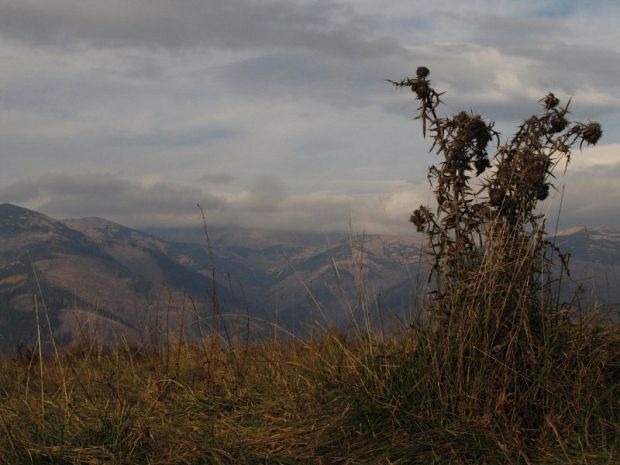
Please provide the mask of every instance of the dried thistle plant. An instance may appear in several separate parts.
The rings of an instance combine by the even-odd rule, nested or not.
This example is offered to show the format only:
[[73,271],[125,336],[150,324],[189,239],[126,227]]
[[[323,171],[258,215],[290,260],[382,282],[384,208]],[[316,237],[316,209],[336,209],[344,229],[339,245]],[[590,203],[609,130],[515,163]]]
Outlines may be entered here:
[[[581,314],[560,300],[561,280],[553,274],[553,258],[559,258],[561,272],[568,271],[568,256],[561,253],[554,243],[546,239],[544,215],[537,211],[538,203],[547,199],[552,189],[555,169],[570,162],[572,148],[596,144],[603,133],[597,122],[582,123],[570,121],[569,104],[563,105],[552,92],[541,98],[542,112],[526,119],[513,136],[502,142],[493,122],[473,113],[462,112],[450,117],[440,117],[438,111],[442,95],[431,87],[428,68],[419,68],[416,77],[391,82],[395,87],[410,87],[419,103],[417,119],[421,119],[423,135],[432,138],[432,149],[439,157],[439,162],[429,168],[428,176],[436,203],[434,207],[421,206],[412,213],[410,220],[426,236],[431,268],[430,272],[429,331],[416,332],[425,338],[435,370],[433,385],[445,390],[446,410],[456,418],[473,418],[484,423],[495,417],[502,424],[510,424],[526,444],[533,444],[546,434],[550,414],[563,403],[554,392],[584,383],[594,389],[608,389],[604,381],[597,387],[593,383],[607,362],[585,346],[574,346],[575,341],[606,345],[598,338],[596,317],[587,322],[588,311]],[[564,425],[567,430],[577,431],[579,423],[575,416]],[[572,400],[569,407],[561,407],[567,418],[572,416]],[[601,420],[599,432],[606,434],[605,420]],[[571,367],[579,365],[585,368],[577,374]]]
[[[555,95],[549,93],[540,102],[543,106],[543,114],[529,117],[511,138],[502,144],[493,123],[474,113],[461,112],[451,117],[439,117],[437,111],[443,95],[431,87],[428,68],[419,67],[415,77],[391,82],[395,87],[410,87],[419,103],[417,119],[421,119],[424,138],[429,134],[432,139],[431,151],[435,151],[442,159],[437,165],[430,167],[428,175],[436,201],[435,211],[421,205],[409,218],[419,231],[426,234],[431,251],[432,271],[429,280],[433,286],[433,305],[438,314],[450,316],[457,308],[446,301],[457,295],[461,299],[474,301],[481,298],[473,281],[480,279],[480,271],[492,258],[495,281],[503,283],[499,288],[503,292],[508,289],[522,289],[512,281],[519,279],[529,283],[530,292],[535,295],[542,274],[549,273],[550,265],[545,253],[549,245],[544,238],[544,217],[535,213],[538,202],[545,200],[553,186],[554,169],[562,162],[569,163],[573,146],[595,145],[603,134],[598,123],[570,122],[568,105],[562,106]],[[503,295],[505,303],[523,298],[522,294],[512,295]],[[490,158],[488,150],[491,142],[496,142],[495,153]]]

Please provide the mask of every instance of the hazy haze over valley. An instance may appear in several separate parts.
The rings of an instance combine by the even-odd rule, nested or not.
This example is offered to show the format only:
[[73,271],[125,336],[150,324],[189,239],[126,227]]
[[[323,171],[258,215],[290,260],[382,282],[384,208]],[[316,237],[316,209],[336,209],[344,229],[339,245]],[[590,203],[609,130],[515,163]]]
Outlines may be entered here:
[[[92,332],[98,340],[113,342],[123,337],[134,343],[158,344],[163,334],[184,332],[185,338],[197,337],[198,320],[207,328],[213,320],[211,264],[202,228],[174,228],[139,231],[98,217],[59,221],[36,212],[7,204],[0,204],[0,351],[13,351],[18,343],[34,343],[36,336],[35,298],[48,314],[55,336],[60,343],[79,340]],[[367,320],[377,331],[402,326],[405,321],[415,321],[428,297],[426,256],[420,249],[420,242],[410,236],[323,234],[224,227],[215,227],[210,232],[217,275],[217,296],[232,336],[241,337],[249,315],[253,340],[273,334],[273,322],[283,331],[304,335],[310,326],[346,328],[354,322],[364,326]],[[564,279],[569,301],[575,288],[583,286],[582,303],[620,304],[620,232],[612,228],[588,230],[577,228],[559,234],[557,242],[564,251],[571,253],[572,279]]]

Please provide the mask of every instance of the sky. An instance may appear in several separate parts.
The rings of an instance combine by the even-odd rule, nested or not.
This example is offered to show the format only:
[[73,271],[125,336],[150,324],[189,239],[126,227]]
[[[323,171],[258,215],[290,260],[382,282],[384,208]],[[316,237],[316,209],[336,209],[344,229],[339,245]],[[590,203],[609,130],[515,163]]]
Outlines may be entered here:
[[550,90],[565,101],[570,97],[574,119],[600,121],[605,134],[597,147],[576,151],[565,175],[558,173],[557,192],[542,208],[556,218],[562,190],[561,226],[620,225],[620,2],[609,0],[492,0],[377,1],[359,0],[0,0],[0,200],[39,210],[57,218],[99,216],[137,228],[200,226],[200,203],[210,224],[323,232],[351,229],[373,233],[398,234],[414,233],[408,219],[410,211],[431,201],[427,178],[428,166],[437,161],[414,118],[417,106],[411,92],[392,88],[384,78],[400,79],[415,74],[416,66],[428,66],[434,88],[445,92],[445,114],[472,110],[495,122],[506,139],[521,121],[541,109],[537,101]]

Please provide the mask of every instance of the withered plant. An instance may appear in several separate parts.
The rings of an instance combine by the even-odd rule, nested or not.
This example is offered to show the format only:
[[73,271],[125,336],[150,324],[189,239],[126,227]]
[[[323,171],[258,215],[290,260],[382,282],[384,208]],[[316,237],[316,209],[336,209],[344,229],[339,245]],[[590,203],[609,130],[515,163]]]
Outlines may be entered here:
[[[527,119],[512,138],[502,144],[493,122],[486,121],[479,115],[462,111],[453,117],[441,118],[437,113],[441,95],[431,87],[428,68],[419,67],[416,77],[391,82],[394,86],[411,88],[420,104],[418,118],[422,123],[423,136],[430,132],[433,143],[431,148],[442,158],[440,164],[430,167],[428,175],[436,201],[435,211],[421,205],[409,218],[419,232],[427,233],[433,264],[431,278],[434,288],[434,307],[441,314],[450,315],[462,308],[462,299],[454,309],[446,300],[457,292],[462,298],[469,299],[476,296],[481,283],[469,282],[472,277],[482,277],[478,274],[492,259],[494,280],[505,279],[504,286],[527,281],[532,295],[536,295],[542,282],[541,275],[548,275],[550,270],[546,252],[555,249],[545,238],[545,217],[535,211],[538,203],[546,199],[553,188],[554,169],[561,163],[569,164],[572,146],[595,145],[602,134],[600,124],[569,121],[568,104],[562,107],[559,100],[550,92],[541,101],[544,111]],[[497,144],[494,156],[489,157],[489,145],[496,140]],[[527,266],[522,261],[527,258]]]
[[[552,261],[554,254],[562,270],[569,262],[545,233],[545,217],[536,207],[549,196],[557,167],[566,169],[571,157],[571,148],[596,144],[603,133],[597,122],[582,123],[570,121],[569,104],[564,105],[550,92],[541,101],[542,113],[530,117],[503,143],[492,122],[473,112],[462,112],[450,117],[439,116],[442,94],[431,87],[428,68],[419,67],[415,77],[391,82],[395,87],[410,88],[419,103],[417,119],[421,120],[423,136],[432,138],[432,150],[440,157],[440,162],[429,168],[428,176],[436,203],[434,207],[421,206],[412,213],[410,220],[427,238],[431,269],[429,277],[430,292],[429,313],[432,326],[428,334],[438,384],[444,392],[447,411],[463,417],[502,414],[521,433],[538,437],[545,425],[545,412],[567,411],[567,404],[557,405],[556,390],[567,396],[567,386],[578,386],[580,381],[570,376],[588,378],[596,375],[596,355],[584,350],[582,344],[592,345],[594,326],[576,325],[577,315],[560,302]],[[590,364],[588,370],[576,370]]]

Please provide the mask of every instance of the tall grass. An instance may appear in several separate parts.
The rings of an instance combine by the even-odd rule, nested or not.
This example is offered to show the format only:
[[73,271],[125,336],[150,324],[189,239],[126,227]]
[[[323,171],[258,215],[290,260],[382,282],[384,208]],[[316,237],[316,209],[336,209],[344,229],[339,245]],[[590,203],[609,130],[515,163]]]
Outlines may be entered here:
[[[0,463],[109,464],[359,463],[473,463],[618,463],[617,449],[620,340],[615,329],[573,324],[569,329],[551,334],[534,367],[509,367],[501,353],[480,351],[464,336],[414,333],[384,342],[369,337],[345,342],[342,334],[327,332],[317,341],[271,341],[231,351],[207,340],[203,345],[180,344],[169,348],[176,362],[168,366],[166,353],[119,346],[108,350],[94,344],[66,350],[62,355],[63,375],[57,358],[2,360],[0,366]],[[239,379],[237,359],[244,356],[243,376]]]

